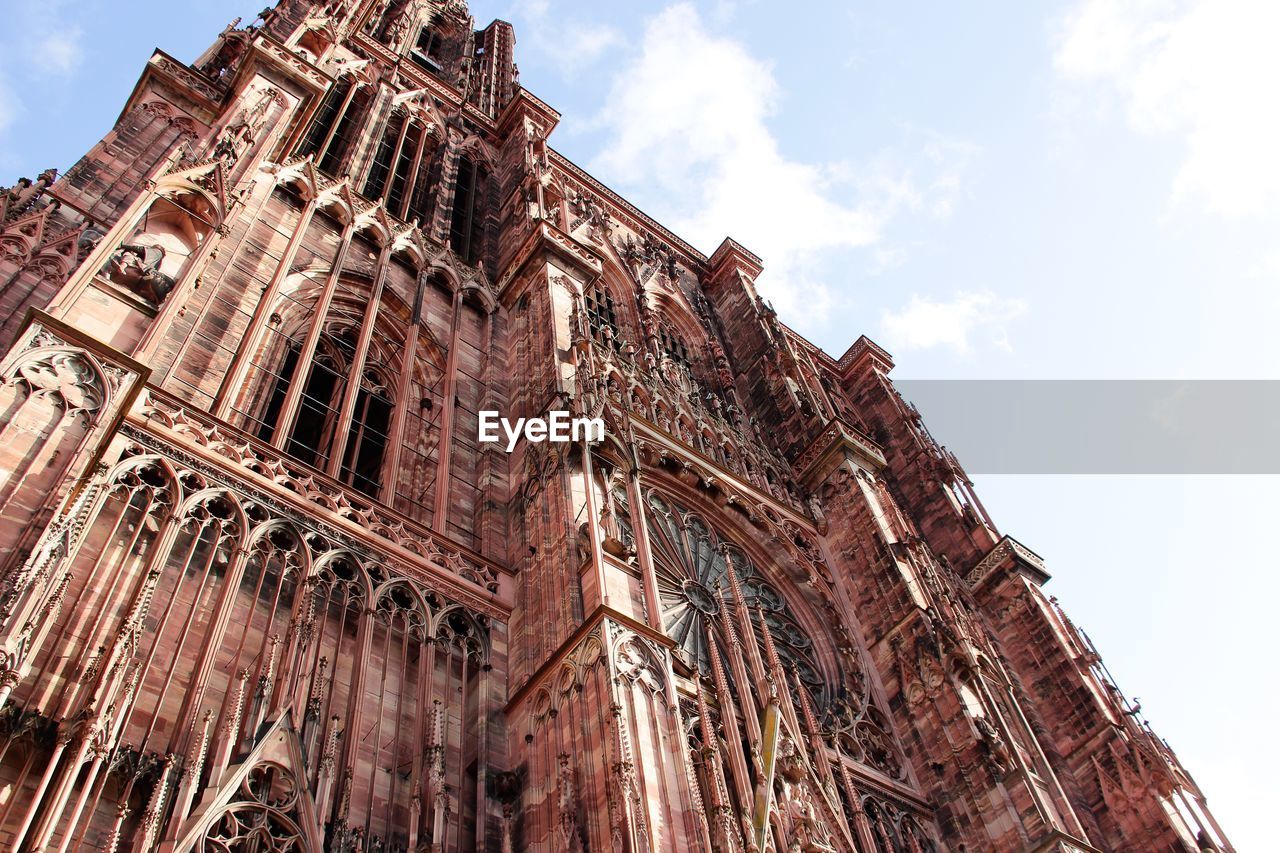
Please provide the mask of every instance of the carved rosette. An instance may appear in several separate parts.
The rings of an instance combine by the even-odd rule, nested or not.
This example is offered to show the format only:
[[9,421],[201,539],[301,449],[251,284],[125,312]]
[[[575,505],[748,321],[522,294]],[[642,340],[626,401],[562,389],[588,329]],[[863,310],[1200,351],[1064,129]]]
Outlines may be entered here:
[[740,549],[722,542],[701,518],[678,507],[653,491],[646,497],[650,539],[653,547],[664,631],[677,643],[682,661],[707,676],[710,672],[709,628],[717,624],[723,608],[731,606],[729,571],[735,573],[754,618],[767,624],[781,661],[789,672],[795,672],[813,696],[817,707],[825,707],[828,684],[835,681],[825,676],[815,655],[814,643],[800,623],[783,593],[768,579]]

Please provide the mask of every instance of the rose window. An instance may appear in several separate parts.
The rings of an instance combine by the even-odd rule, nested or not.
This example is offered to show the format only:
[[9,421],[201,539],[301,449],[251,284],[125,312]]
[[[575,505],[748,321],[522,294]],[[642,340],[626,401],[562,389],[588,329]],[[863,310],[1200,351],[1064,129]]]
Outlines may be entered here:
[[813,655],[813,642],[797,621],[782,593],[766,579],[740,549],[719,539],[702,519],[651,491],[647,498],[647,519],[657,578],[659,605],[664,630],[678,645],[678,657],[688,666],[708,678],[712,669],[707,633],[714,637],[722,661],[728,661],[722,622],[734,606],[729,575],[730,564],[740,585],[763,654],[761,615],[768,628],[779,658],[790,679],[797,677],[808,689],[816,705],[823,706],[827,683]]

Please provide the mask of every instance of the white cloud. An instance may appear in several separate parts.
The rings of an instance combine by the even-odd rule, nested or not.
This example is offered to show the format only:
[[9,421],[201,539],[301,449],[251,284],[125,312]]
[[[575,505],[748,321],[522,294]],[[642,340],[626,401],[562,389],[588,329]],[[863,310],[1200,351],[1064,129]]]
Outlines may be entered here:
[[906,251],[900,247],[890,246],[884,246],[872,249],[872,265],[870,269],[871,274],[877,275],[900,266],[906,261],[907,255]]
[[1011,349],[1008,339],[1008,325],[1026,313],[1027,305],[1022,299],[1003,299],[988,291],[975,292],[957,292],[951,301],[936,301],[930,298],[913,295],[908,305],[896,312],[885,310],[881,317],[881,339],[891,350],[900,352],[938,347],[949,347],[958,353],[969,353],[980,336],[984,342],[1006,350]]
[[1274,280],[1280,280],[1280,251],[1271,251],[1265,255],[1248,268],[1247,274],[1250,278]]
[[609,50],[622,42],[621,34],[613,27],[603,24],[568,19],[562,14],[550,16],[551,7],[550,0],[519,0],[512,10],[524,20],[521,35],[527,35],[533,49],[558,70],[562,77],[571,78],[596,62]]
[[1145,134],[1182,137],[1186,152],[1172,186],[1175,200],[1202,199],[1210,211],[1229,216],[1261,213],[1280,199],[1280,112],[1274,108],[1276,82],[1280,79],[1280,50],[1276,49],[1275,36],[1280,30],[1280,4],[1270,0],[1082,0],[1062,22],[1054,61],[1059,73],[1070,80],[1100,83],[1121,96],[1132,128]]
[[607,50],[621,43],[621,35],[615,28],[606,25],[586,23],[572,23],[560,28],[561,37],[558,44],[551,46],[556,63],[564,76],[569,76],[594,63],[604,55]]
[[515,6],[515,10],[526,16],[536,18],[543,18],[549,10],[550,4],[549,0],[518,0]]
[[83,51],[81,43],[81,31],[77,29],[50,34],[37,43],[34,60],[42,64],[44,71],[63,75],[70,74],[79,66],[83,58]]
[[[821,269],[835,251],[863,248],[879,242],[886,222],[902,209],[933,209],[936,191],[952,191],[918,179],[888,155],[867,165],[806,163],[786,157],[768,123],[782,94],[769,65],[752,56],[740,42],[711,32],[691,3],[671,5],[647,22],[638,56],[615,76],[605,104],[592,124],[609,134],[604,150],[590,165],[595,172],[634,191],[662,221],[706,252],[714,249],[727,234],[764,258],[766,266],[760,289],[789,317],[814,320],[830,308],[834,300]],[[924,164],[930,171],[944,171],[925,157]]]

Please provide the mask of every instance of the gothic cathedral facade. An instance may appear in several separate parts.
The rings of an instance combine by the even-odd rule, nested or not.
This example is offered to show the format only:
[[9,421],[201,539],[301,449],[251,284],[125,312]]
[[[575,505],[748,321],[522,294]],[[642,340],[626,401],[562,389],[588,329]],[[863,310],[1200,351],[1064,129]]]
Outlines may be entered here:
[[[509,23],[477,28],[461,0],[285,0],[246,27],[234,22],[192,66],[156,51],[110,132],[62,177],[49,172],[0,192],[0,847],[17,851],[861,851],[1232,851],[1193,779],[1110,681],[1092,645],[1046,593],[1043,561],[989,519],[957,459],[938,446],[893,385],[891,355],[863,336],[837,360],[788,329],[754,290],[763,262],[731,239],[705,257],[547,145],[560,114],[519,85]],[[559,410],[605,422],[603,441],[480,443],[481,411],[528,419]]]

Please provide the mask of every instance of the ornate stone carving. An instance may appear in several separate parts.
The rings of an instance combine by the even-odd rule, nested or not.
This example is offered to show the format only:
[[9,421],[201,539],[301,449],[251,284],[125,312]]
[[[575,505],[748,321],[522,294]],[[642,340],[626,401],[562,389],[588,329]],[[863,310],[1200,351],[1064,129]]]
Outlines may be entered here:
[[141,296],[153,305],[160,305],[176,284],[173,278],[162,272],[160,268],[165,256],[165,250],[161,245],[123,244],[111,257],[102,272],[110,280]]
[[787,849],[796,853],[834,853],[835,847],[831,830],[816,800],[810,776],[800,751],[794,741],[789,737],[784,736],[778,748],[777,770],[781,783],[778,802],[785,834],[789,840]]
[[152,67],[168,76],[209,101],[216,101],[220,99],[221,91],[218,87],[210,83],[200,75],[164,54],[158,54],[150,60]]
[[[374,554],[365,543],[352,541],[351,533],[299,514],[278,497],[244,482],[233,480],[223,471],[141,429],[126,423],[121,431],[140,444],[201,474],[207,481],[222,484],[281,515],[291,518],[304,529],[314,530],[332,541],[348,543],[352,550],[414,579],[488,617],[504,620],[508,618],[508,611],[491,600],[483,599],[463,587],[449,584],[440,575],[440,569],[473,580],[490,576],[496,589],[496,574],[492,568],[476,561],[459,551],[450,551],[435,544],[435,539],[429,536],[419,540],[419,556],[425,558],[425,565],[419,566],[402,557]],[[374,524],[364,530],[391,539],[396,533],[396,529],[386,524]],[[405,539],[396,542],[405,547]]]
[[70,349],[31,351],[15,365],[16,375],[34,397],[49,396],[56,397],[69,412],[90,414],[99,410],[105,404],[107,396],[100,373],[87,355],[81,351]]

